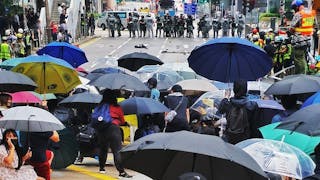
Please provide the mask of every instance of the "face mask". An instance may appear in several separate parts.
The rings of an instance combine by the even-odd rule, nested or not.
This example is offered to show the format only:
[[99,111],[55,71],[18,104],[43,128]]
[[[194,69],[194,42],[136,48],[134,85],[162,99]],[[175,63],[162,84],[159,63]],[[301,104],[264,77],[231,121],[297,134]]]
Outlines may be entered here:
[[15,147],[18,146],[18,139],[11,139],[11,141]]

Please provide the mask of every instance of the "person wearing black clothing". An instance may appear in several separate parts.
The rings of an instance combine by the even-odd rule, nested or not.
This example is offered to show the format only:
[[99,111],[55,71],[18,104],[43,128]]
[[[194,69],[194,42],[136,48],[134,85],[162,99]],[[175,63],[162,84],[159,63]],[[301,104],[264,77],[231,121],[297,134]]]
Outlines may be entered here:
[[275,55],[276,49],[274,45],[271,40],[272,39],[267,37],[265,41],[266,41],[266,45],[265,45],[264,49],[270,58],[273,59]]
[[[170,94],[165,98],[164,103],[168,108],[172,110],[176,109],[177,114],[171,122],[166,122],[166,127],[165,132],[172,132],[184,130],[189,130],[188,121],[189,123],[189,118],[188,99],[181,93],[183,88],[179,85],[174,85],[171,89],[171,94]],[[178,108],[176,107],[179,106]]]
[[139,20],[140,30],[140,37],[142,37],[142,33],[143,33],[143,37],[145,37],[146,31],[146,23],[144,17],[145,16],[141,16],[141,19]]
[[[257,104],[255,102],[251,101],[247,98],[247,81],[242,80],[238,80],[234,82],[233,90],[234,92],[234,97],[231,97],[230,100],[226,98],[222,100],[218,109],[219,113],[222,114],[226,114],[227,120],[227,128],[225,134],[226,134],[227,141],[232,144],[235,144],[244,140],[248,139],[253,136],[252,135],[252,131],[254,131],[250,125],[254,121],[253,118],[253,113],[256,109],[257,108]],[[228,133],[234,130],[229,130],[228,127],[232,126],[234,125],[230,124],[230,119],[227,118],[232,116],[231,115],[231,110],[236,107],[245,108],[245,115],[242,117],[246,117],[246,119],[242,119],[240,118],[242,125],[240,125],[244,128],[243,132],[240,132],[236,134],[234,132],[230,133]]]

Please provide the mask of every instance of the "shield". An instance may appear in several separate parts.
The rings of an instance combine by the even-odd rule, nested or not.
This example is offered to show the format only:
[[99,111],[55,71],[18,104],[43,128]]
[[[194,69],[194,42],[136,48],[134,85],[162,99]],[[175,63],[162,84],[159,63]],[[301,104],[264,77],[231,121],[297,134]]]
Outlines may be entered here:
[[70,91],[79,84],[81,84],[77,73],[70,64],[63,60],[59,59],[46,55],[40,56],[29,56],[25,58],[24,63],[21,63],[12,69],[12,71],[18,72],[26,75],[36,82],[38,85],[36,92],[43,94],[48,93],[66,93]]
[[38,56],[39,55],[43,55],[46,54],[51,56],[54,57],[65,60],[66,61],[74,67],[76,68],[77,67],[84,63],[88,62],[87,58],[84,51],[77,47],[71,44],[64,42],[51,42],[41,49],[37,51]]
[[101,88],[114,89],[112,90],[118,89],[122,89],[138,91],[148,91],[148,89],[143,82],[142,82],[137,78],[133,76],[128,75],[119,73],[115,73],[117,74],[107,74],[100,77],[94,80],[89,82],[89,85],[92,85]]
[[264,139],[249,139],[236,144],[236,146],[242,149],[255,159],[255,160],[265,172],[274,173],[272,174],[277,174],[298,179],[302,179],[306,177],[314,175],[315,164],[309,156],[299,149],[284,142],[272,140]]
[[135,97],[122,101],[120,104],[123,110],[125,115],[134,114],[151,114],[158,113],[169,112],[170,110],[164,105],[158,101],[154,100],[150,98],[140,97]]
[[188,58],[189,66],[198,74],[209,79],[224,82],[233,82],[239,79],[248,80],[256,80],[264,76],[269,73],[272,67],[272,59],[267,55],[265,51],[248,40],[239,38],[234,38],[224,37],[211,40],[198,47],[193,50]]
[[164,63],[158,58],[154,56],[147,53],[135,52],[123,56],[118,59],[118,66],[123,67],[132,71],[136,71],[140,68],[145,65],[154,65],[158,64],[160,65]]
[[208,179],[222,180],[245,179],[253,179],[257,180],[264,179],[268,179],[266,175],[252,157],[239,148],[225,142],[220,138],[215,136],[205,135],[184,131],[178,131],[180,132],[168,133],[157,133],[149,135],[139,139],[121,150],[121,156],[124,167],[131,169],[144,174],[153,179],[176,179],[181,175],[190,172],[196,172],[201,174]]
[[286,95],[299,94],[316,92],[320,90],[320,77],[309,75],[305,75],[302,74],[298,75],[293,75],[287,76],[283,79],[273,84],[269,87],[265,93],[265,94],[282,95]]
[[37,86],[35,82],[28,77],[22,74],[9,71],[0,71],[0,92],[8,92],[13,93],[11,92],[28,91],[33,91]]
[[207,80],[193,79],[187,79],[189,80],[184,80],[177,83],[175,83],[181,86],[183,90],[185,95],[190,95],[197,94],[205,92],[211,92],[218,91],[218,87],[217,89],[211,82]]
[[93,94],[86,92],[83,93],[75,94],[64,99],[60,102],[59,101],[59,105],[72,108],[92,108],[96,106],[97,104],[101,102],[102,98],[102,96],[98,94]]
[[20,92],[13,93],[11,94],[12,98],[12,102],[15,103],[20,104],[18,103],[28,104],[30,103],[41,104],[42,101],[36,96],[32,93],[27,91],[22,91]]
[[29,106],[18,106],[2,111],[3,115],[3,116],[0,120],[0,127],[3,128],[8,129],[12,129],[29,132],[44,132],[49,131],[60,130],[65,128],[63,124],[53,115],[49,112],[43,109],[35,107]]

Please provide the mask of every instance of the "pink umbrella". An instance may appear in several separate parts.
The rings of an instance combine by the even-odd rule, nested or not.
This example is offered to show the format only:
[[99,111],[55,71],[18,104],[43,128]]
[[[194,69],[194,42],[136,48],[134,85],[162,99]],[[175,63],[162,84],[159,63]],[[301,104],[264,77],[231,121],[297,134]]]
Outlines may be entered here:
[[15,103],[37,103],[41,104],[41,100],[36,96],[30,92],[24,91],[20,91],[22,92],[11,93],[12,98],[12,102]]

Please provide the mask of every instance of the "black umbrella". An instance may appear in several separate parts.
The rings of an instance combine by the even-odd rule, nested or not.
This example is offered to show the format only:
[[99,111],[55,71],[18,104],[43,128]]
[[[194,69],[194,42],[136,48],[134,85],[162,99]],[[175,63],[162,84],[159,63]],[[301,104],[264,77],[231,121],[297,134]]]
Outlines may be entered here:
[[123,67],[132,71],[136,71],[140,68],[145,65],[155,65],[157,64],[162,65],[163,63],[160,59],[152,55],[145,53],[138,52],[134,52],[134,53],[127,54],[123,56],[118,59],[118,66]]
[[135,77],[130,75],[118,73],[114,74],[106,74],[94,80],[89,82],[89,85],[92,85],[98,87],[116,90],[117,89],[122,89],[138,91],[148,91],[148,89],[142,81]]
[[223,141],[221,138],[207,135],[203,135],[185,131],[178,131],[180,132],[168,133],[157,133],[146,136],[138,140],[124,148],[121,151],[122,160],[124,167],[131,169],[144,174],[154,179],[178,179],[179,176],[185,173],[192,172],[200,173],[208,179],[221,180],[225,180],[244,179],[242,180],[252,179],[257,180],[268,179],[267,176],[253,158],[241,149]]
[[89,107],[93,107],[97,104],[102,100],[102,96],[99,94],[93,94],[86,92],[83,93],[75,94],[64,99],[60,102],[59,101],[59,105],[61,105],[67,107],[75,108],[79,108],[83,107],[84,108]]
[[35,82],[33,81],[28,77],[20,73],[18,73],[10,71],[0,71],[0,92],[10,92],[10,93],[22,91],[34,91],[37,86]]
[[280,129],[284,129],[294,132],[292,131],[297,132],[308,135],[309,136],[320,136],[320,125],[319,121],[320,113],[320,104],[315,104],[301,109],[292,114],[279,124],[276,128]]
[[140,97],[133,97],[121,102],[120,105],[126,115],[131,114],[152,114],[156,113],[169,112],[170,110],[164,105],[158,101],[155,100],[150,98]]
[[105,74],[120,73],[127,74],[131,75],[132,73],[131,71],[121,67],[107,67],[103,68],[99,68],[92,71],[88,74],[85,77],[90,80],[92,80],[96,79],[101,76]]
[[307,93],[316,92],[320,90],[320,77],[309,75],[305,75],[302,74],[298,75],[294,75],[288,76],[281,80],[271,85],[265,92],[265,94],[281,95],[285,95],[300,94]]
[[64,130],[58,131],[59,137],[60,137],[60,141],[55,145],[53,145],[57,147],[52,149],[54,156],[51,166],[54,169],[60,169],[65,168],[74,163],[75,160],[78,155],[78,150],[79,150],[75,135],[70,129],[66,128]]

